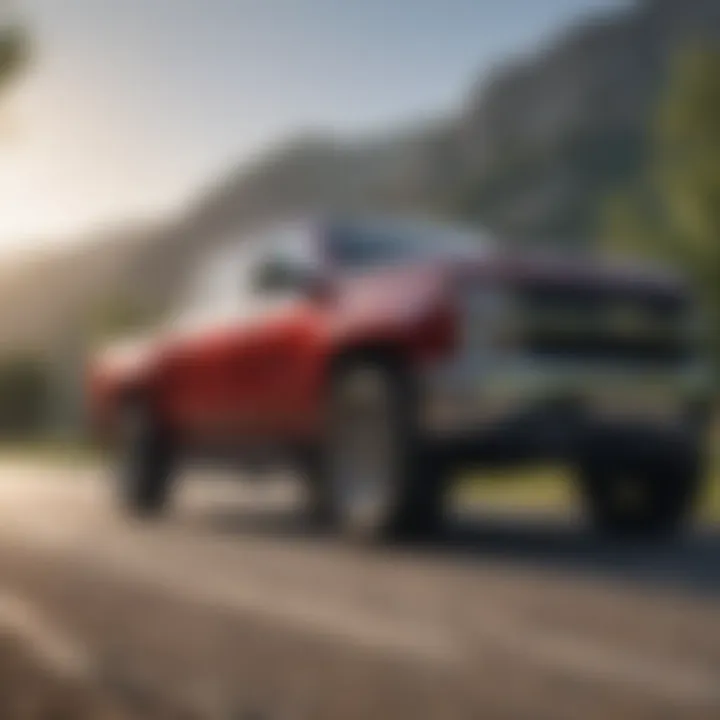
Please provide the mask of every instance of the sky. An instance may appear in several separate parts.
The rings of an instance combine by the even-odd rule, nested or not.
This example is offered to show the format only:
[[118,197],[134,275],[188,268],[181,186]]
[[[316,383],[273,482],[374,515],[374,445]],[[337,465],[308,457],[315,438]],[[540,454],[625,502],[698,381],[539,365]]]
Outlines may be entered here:
[[179,210],[202,186],[296,131],[321,128],[340,133],[370,132],[411,120],[447,113],[461,104],[468,91],[498,63],[540,47],[579,19],[625,3],[620,0],[0,0],[0,4],[13,2],[31,35],[34,57],[26,72],[0,99],[0,254],[66,240],[112,224],[162,216]]

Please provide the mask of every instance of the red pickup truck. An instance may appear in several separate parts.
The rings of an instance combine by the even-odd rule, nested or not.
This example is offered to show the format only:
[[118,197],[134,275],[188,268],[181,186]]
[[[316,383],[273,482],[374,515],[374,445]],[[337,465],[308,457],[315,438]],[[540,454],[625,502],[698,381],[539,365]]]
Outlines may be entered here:
[[572,463],[590,519],[602,530],[626,534],[675,531],[687,517],[699,487],[702,439],[708,417],[708,372],[699,341],[695,308],[683,281],[658,269],[601,264],[595,260],[506,252],[468,231],[395,219],[340,218],[279,224],[227,243],[202,270],[179,311],[150,337],[111,346],[91,358],[88,382],[93,426],[114,443],[122,501],[134,514],[155,515],[166,506],[179,460],[192,455],[253,463],[292,460],[305,480],[312,514],[355,536],[375,538],[398,532],[425,533],[439,524],[450,479],[461,466],[557,459]]

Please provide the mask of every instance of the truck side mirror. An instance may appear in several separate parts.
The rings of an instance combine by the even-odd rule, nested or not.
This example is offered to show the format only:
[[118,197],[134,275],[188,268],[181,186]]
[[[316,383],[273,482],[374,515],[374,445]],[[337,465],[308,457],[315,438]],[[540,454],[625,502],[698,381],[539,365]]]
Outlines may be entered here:
[[322,303],[329,302],[335,297],[336,289],[332,279],[325,274],[319,271],[310,272],[306,278],[303,292],[307,298],[315,302]]

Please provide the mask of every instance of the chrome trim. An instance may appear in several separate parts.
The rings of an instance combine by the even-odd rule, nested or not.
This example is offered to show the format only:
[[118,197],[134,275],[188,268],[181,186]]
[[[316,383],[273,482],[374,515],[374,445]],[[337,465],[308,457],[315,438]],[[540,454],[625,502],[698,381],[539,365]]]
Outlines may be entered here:
[[421,377],[421,428],[432,434],[449,435],[487,426],[546,402],[568,398],[577,399],[585,411],[592,416],[631,416],[639,420],[682,419],[691,402],[707,398],[712,380],[709,365],[701,362],[689,363],[676,369],[661,370],[644,367],[605,364],[542,362],[510,357],[471,363],[453,363],[428,369]]

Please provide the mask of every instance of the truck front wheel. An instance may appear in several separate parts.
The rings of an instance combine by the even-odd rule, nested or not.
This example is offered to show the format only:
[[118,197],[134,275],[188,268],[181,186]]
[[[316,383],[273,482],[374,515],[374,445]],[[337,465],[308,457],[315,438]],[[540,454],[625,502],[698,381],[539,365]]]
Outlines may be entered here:
[[645,447],[638,452],[610,445],[599,447],[585,459],[581,466],[580,481],[587,512],[593,525],[604,534],[627,537],[653,537],[673,535],[683,528],[691,516],[700,489],[701,465],[698,450],[687,443],[668,442],[655,445],[652,449]]
[[319,481],[314,484],[316,504],[323,508],[335,526],[343,533],[362,540],[375,540],[392,536],[411,536],[426,535],[438,527],[442,517],[445,480],[443,468],[427,456],[415,433],[412,393],[402,372],[391,364],[375,361],[354,361],[337,368],[329,393],[325,435],[319,468]]

